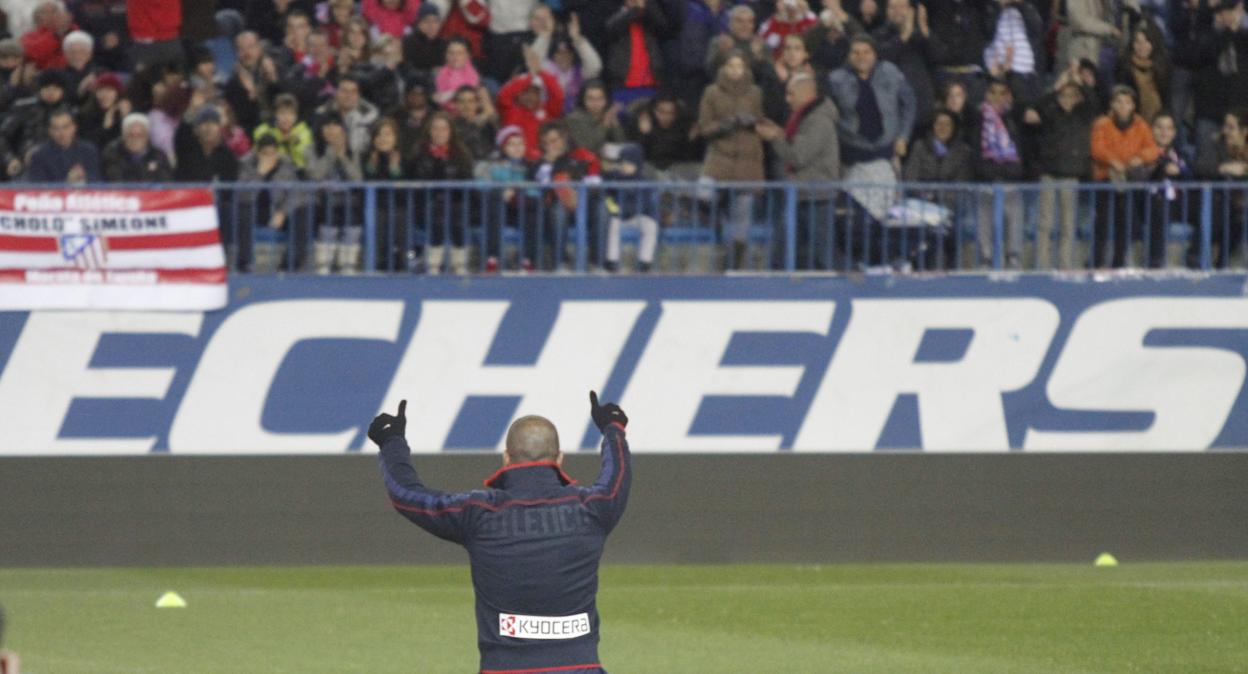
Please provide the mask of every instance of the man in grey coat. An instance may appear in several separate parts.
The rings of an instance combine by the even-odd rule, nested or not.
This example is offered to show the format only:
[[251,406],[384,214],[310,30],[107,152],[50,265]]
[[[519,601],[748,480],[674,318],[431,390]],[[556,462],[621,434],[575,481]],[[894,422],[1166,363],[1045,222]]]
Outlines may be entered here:
[[[766,119],[756,125],[755,131],[769,143],[783,165],[786,179],[798,184],[797,229],[793,243],[796,269],[833,269],[833,252],[830,239],[832,227],[832,182],[839,180],[841,173],[837,126],[838,114],[832,102],[818,95],[817,83],[810,75],[799,73],[791,77],[786,88],[786,101],[793,112],[784,128]],[[787,265],[788,241],[782,221],[777,223],[772,249],[772,268],[781,269]]]

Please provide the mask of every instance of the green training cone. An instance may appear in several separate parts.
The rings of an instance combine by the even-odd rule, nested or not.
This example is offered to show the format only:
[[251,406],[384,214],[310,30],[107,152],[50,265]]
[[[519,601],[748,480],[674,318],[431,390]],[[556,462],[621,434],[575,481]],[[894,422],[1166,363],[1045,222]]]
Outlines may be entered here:
[[155,605],[158,608],[185,608],[187,605],[186,601],[177,593],[172,591],[167,591],[157,601]]
[[1119,564],[1116,558],[1108,552],[1100,554],[1095,560],[1094,565],[1097,567],[1115,567]]

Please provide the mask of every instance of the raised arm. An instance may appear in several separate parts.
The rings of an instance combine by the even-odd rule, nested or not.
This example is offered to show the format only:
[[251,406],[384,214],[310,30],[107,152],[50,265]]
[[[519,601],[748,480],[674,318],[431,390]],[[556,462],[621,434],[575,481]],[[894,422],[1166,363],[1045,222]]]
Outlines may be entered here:
[[423,484],[410,460],[410,449],[404,437],[406,400],[400,403],[397,416],[382,414],[377,416],[370,425],[368,436],[380,449],[379,459],[383,480],[391,503],[396,511],[431,534],[450,541],[463,543],[470,533],[473,503],[486,504],[487,495],[483,492],[448,493],[430,489]]
[[615,403],[599,404],[596,392],[590,391],[591,416],[603,435],[601,451],[602,465],[599,476],[592,486],[584,489],[583,500],[608,532],[612,530],[624,513],[631,484],[631,457],[624,431],[629,419]]

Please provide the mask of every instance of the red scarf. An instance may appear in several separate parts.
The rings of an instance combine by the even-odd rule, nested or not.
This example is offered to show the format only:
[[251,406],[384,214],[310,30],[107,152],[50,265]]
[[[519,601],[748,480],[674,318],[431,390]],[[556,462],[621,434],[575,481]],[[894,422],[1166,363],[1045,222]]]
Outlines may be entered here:
[[785,126],[785,137],[788,142],[793,142],[799,127],[802,121],[814,108],[819,102],[819,98],[817,97],[801,109],[792,112]]
[[645,35],[643,27],[638,20],[629,25],[630,47],[630,54],[629,69],[624,84],[626,88],[653,87],[656,83],[651,70],[651,63],[645,41]]
[[428,152],[433,158],[445,160],[449,157],[449,146],[445,145],[438,145],[430,144],[428,148]]

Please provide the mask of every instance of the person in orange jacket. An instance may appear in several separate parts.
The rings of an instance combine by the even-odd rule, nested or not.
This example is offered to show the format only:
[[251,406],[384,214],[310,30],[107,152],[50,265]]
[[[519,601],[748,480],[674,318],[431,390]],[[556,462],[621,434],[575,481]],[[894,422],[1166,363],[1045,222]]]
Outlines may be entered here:
[[[1091,135],[1091,152],[1094,180],[1121,183],[1146,181],[1161,153],[1153,137],[1149,124],[1138,114],[1135,91],[1128,86],[1118,85],[1112,91],[1110,112],[1094,122]],[[1125,265],[1127,248],[1135,233],[1144,229],[1146,189],[1117,188],[1097,190],[1095,202],[1094,243],[1092,254],[1092,266],[1100,266],[1104,261],[1112,224],[1113,249],[1109,265],[1116,268]]]

